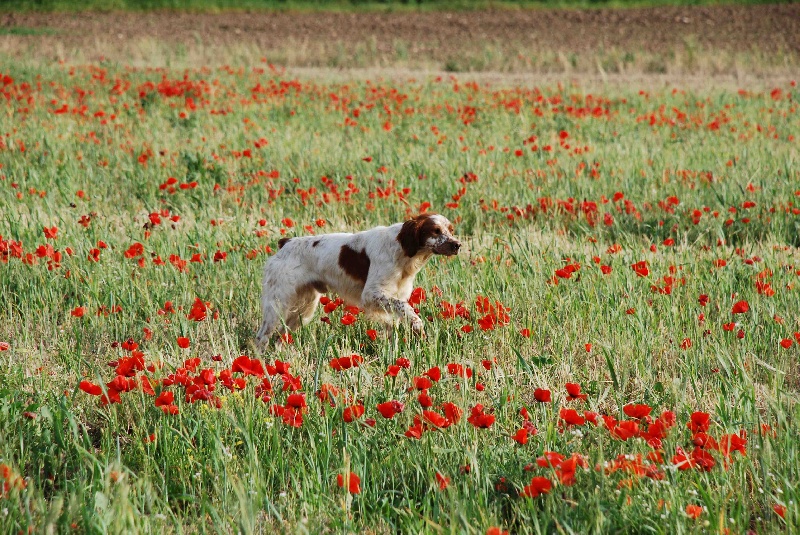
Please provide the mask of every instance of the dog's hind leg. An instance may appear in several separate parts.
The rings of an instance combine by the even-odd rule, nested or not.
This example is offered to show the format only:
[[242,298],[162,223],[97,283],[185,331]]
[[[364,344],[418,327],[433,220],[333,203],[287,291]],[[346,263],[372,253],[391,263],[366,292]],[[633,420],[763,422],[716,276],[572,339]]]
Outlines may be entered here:
[[319,281],[313,281],[305,288],[298,300],[298,310],[302,325],[308,324],[312,319],[315,313],[321,297],[328,291],[327,285]]
[[305,325],[309,323],[313,318],[318,304],[322,294],[316,293],[317,294],[304,302],[302,307],[299,311],[299,316],[302,324]]
[[270,337],[277,331],[281,324],[280,316],[275,308],[272,304],[266,304],[263,308],[263,318],[259,329],[256,335],[256,342],[258,346],[262,348],[265,347],[268,342]]
[[293,289],[289,286],[281,285],[277,280],[277,278],[268,265],[264,277],[261,299],[262,321],[256,335],[256,342],[258,346],[262,348],[266,346],[271,336],[277,332],[281,327],[282,323],[287,316],[287,312],[286,308],[293,296]]
[[303,325],[308,323],[313,317],[322,294],[317,290],[317,286],[312,284],[302,286],[292,298],[288,301],[286,315],[284,319],[286,327],[290,330],[295,330]]

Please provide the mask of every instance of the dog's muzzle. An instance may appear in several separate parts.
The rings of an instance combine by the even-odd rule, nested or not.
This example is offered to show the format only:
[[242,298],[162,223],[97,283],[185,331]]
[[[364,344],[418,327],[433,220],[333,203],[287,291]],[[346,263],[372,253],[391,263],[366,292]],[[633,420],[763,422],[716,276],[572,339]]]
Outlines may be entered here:
[[452,256],[457,254],[461,246],[460,242],[456,240],[448,240],[433,249],[434,253],[448,256]]

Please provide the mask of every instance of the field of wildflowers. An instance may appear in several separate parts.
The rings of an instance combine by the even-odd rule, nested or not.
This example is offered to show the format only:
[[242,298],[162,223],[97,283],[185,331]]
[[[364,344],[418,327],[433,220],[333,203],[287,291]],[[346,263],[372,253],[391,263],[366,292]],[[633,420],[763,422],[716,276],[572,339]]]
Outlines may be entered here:
[[[705,533],[792,532],[800,527],[800,445],[797,440],[800,339],[800,172],[798,168],[800,125],[795,83],[738,91],[618,88],[592,92],[578,86],[516,87],[442,78],[336,81],[298,78],[266,63],[195,69],[137,69],[108,64],[7,64],[0,76],[0,482],[0,532],[352,532],[575,533],[604,532]],[[354,230],[395,222],[424,211],[444,213],[467,249],[453,259],[436,258],[423,269],[411,301],[427,326],[422,341],[403,328],[388,332],[330,294],[315,322],[261,353],[254,348],[261,267],[283,236]]]

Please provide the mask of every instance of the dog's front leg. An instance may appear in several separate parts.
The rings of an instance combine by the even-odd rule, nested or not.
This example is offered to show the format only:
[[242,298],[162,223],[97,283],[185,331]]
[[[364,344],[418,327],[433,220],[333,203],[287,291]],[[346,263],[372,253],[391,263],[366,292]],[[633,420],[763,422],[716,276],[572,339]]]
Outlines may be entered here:
[[408,321],[411,325],[413,331],[418,334],[424,334],[424,325],[421,319],[415,312],[413,308],[405,301],[389,296],[384,288],[391,287],[392,278],[384,279],[374,277],[370,272],[370,278],[365,286],[362,296],[362,301],[364,306],[367,310],[383,312],[389,314],[399,321]]

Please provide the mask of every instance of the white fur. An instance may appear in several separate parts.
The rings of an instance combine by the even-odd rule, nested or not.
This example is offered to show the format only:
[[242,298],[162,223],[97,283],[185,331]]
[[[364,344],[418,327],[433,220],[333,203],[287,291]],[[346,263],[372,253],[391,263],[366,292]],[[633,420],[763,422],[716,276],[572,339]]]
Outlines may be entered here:
[[[450,222],[441,215],[424,215],[408,223],[425,218],[434,222],[427,225],[437,227],[436,236],[427,236],[414,256],[409,257],[398,239],[404,223],[399,223],[386,227],[382,226],[353,234],[343,233],[291,238],[265,265],[261,303],[263,320],[257,335],[257,342],[263,346],[276,331],[292,330],[311,320],[324,290],[337,294],[348,304],[362,308],[369,315],[387,322],[408,321],[415,332],[423,333],[423,323],[407,302],[413,290],[415,276],[433,254],[455,254],[460,244],[452,235]],[[345,271],[338,263],[344,245],[358,253],[364,252],[369,259],[369,268],[365,283]]]

